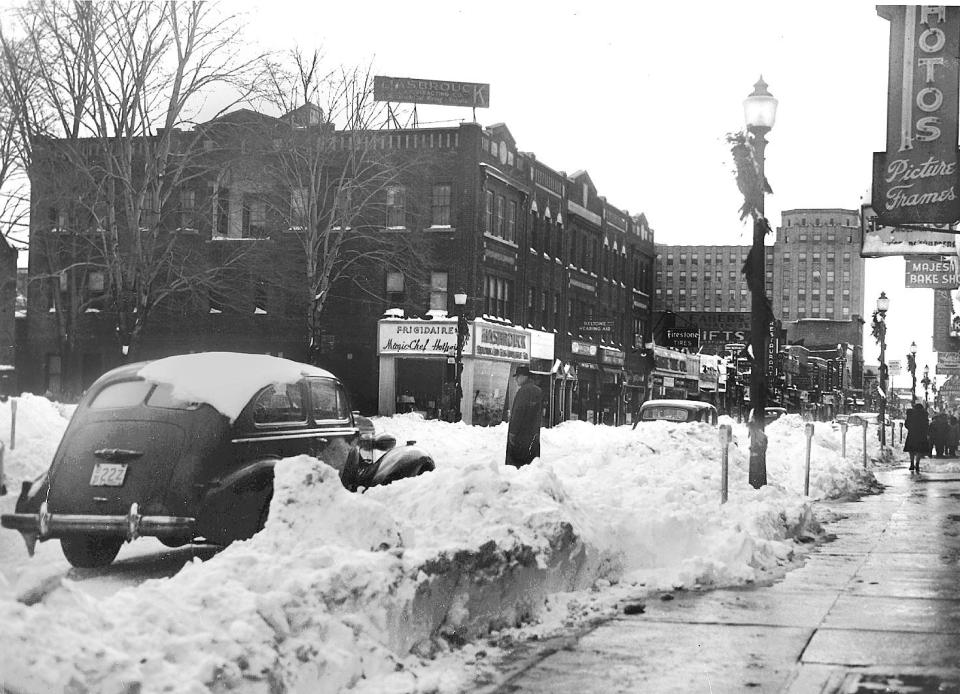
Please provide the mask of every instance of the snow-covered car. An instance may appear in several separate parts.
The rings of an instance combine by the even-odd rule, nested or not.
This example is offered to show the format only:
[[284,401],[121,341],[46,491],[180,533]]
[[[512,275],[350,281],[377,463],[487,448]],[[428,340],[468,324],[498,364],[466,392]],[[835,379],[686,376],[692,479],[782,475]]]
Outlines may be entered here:
[[273,469],[279,460],[302,454],[314,455],[339,471],[342,484],[353,491],[434,470],[433,458],[412,443],[398,447],[392,436],[377,436],[370,421],[352,410],[343,384],[332,374],[318,367],[264,355],[219,352],[185,355],[124,366],[106,373],[92,385],[78,404],[48,470],[33,482],[24,482],[14,513],[0,516],[1,526],[21,531],[31,554],[37,540],[59,539],[66,558],[76,567],[93,567],[111,564],[123,543],[141,536],[154,536],[171,547],[197,541],[220,544],[250,537],[265,525],[273,490]]
[[718,420],[717,409],[712,404],[699,401],[667,399],[646,401],[641,405],[638,415],[638,421],[664,420],[678,422],[703,422],[716,425]]
[[787,414],[787,410],[782,407],[766,407],[764,411],[765,421],[768,424]]

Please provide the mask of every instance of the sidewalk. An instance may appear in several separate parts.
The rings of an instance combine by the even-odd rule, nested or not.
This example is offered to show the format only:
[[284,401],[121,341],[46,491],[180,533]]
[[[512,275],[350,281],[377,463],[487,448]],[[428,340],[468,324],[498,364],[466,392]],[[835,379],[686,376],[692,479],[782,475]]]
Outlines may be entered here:
[[816,548],[801,566],[773,585],[702,592],[679,592],[671,600],[647,599],[643,614],[622,615],[556,647],[545,649],[521,663],[486,691],[498,694],[574,692],[578,694],[628,692],[781,692],[792,693],[942,692],[960,694],[960,472],[936,471],[952,461],[925,460],[920,476],[910,474],[906,464],[880,469],[876,477],[887,486],[884,493],[855,501],[818,504],[818,516],[825,519],[824,529],[837,538]]

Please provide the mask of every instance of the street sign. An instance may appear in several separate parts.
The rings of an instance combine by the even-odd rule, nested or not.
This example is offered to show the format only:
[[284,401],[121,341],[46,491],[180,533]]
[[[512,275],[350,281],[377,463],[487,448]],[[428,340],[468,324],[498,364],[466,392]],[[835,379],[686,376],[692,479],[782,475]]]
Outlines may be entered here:
[[902,365],[900,360],[888,360],[887,364],[888,368],[888,376],[896,376],[901,375],[902,371]]
[[699,349],[700,333],[699,328],[667,328],[664,335],[666,346],[675,349],[681,349],[685,348],[694,352]]
[[955,258],[906,258],[905,269],[905,288],[955,289],[960,285],[956,261]]

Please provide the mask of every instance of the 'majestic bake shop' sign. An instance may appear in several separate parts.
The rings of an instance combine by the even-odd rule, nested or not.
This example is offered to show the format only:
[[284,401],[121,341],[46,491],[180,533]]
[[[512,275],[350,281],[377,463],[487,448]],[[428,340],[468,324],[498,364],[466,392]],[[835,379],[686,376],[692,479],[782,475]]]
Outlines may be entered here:
[[960,80],[958,57],[960,50],[960,7],[937,5],[878,6],[878,13],[891,22],[886,152],[874,153],[873,188],[873,207],[881,224],[893,226],[907,224],[927,225],[952,223],[960,220],[960,186],[958,182],[958,95]]

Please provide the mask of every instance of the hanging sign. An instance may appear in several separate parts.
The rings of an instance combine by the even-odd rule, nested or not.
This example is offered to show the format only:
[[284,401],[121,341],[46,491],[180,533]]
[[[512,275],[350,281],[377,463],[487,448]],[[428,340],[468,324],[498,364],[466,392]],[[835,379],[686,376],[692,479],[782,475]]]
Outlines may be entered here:
[[896,256],[928,256],[955,255],[957,251],[956,242],[959,236],[951,230],[949,225],[942,225],[944,230],[886,226],[879,224],[872,205],[862,205],[861,213],[862,242],[860,256],[866,258]]
[[941,5],[878,6],[878,13],[891,23],[889,58],[887,130],[886,152],[874,153],[872,202],[880,224],[891,226],[907,224],[948,224],[960,220],[960,192],[958,184],[958,93],[960,89],[960,70],[957,63],[960,50],[960,8]]
[[918,258],[910,257],[905,260],[905,288],[955,289],[960,285],[960,277],[958,277],[957,258]]

